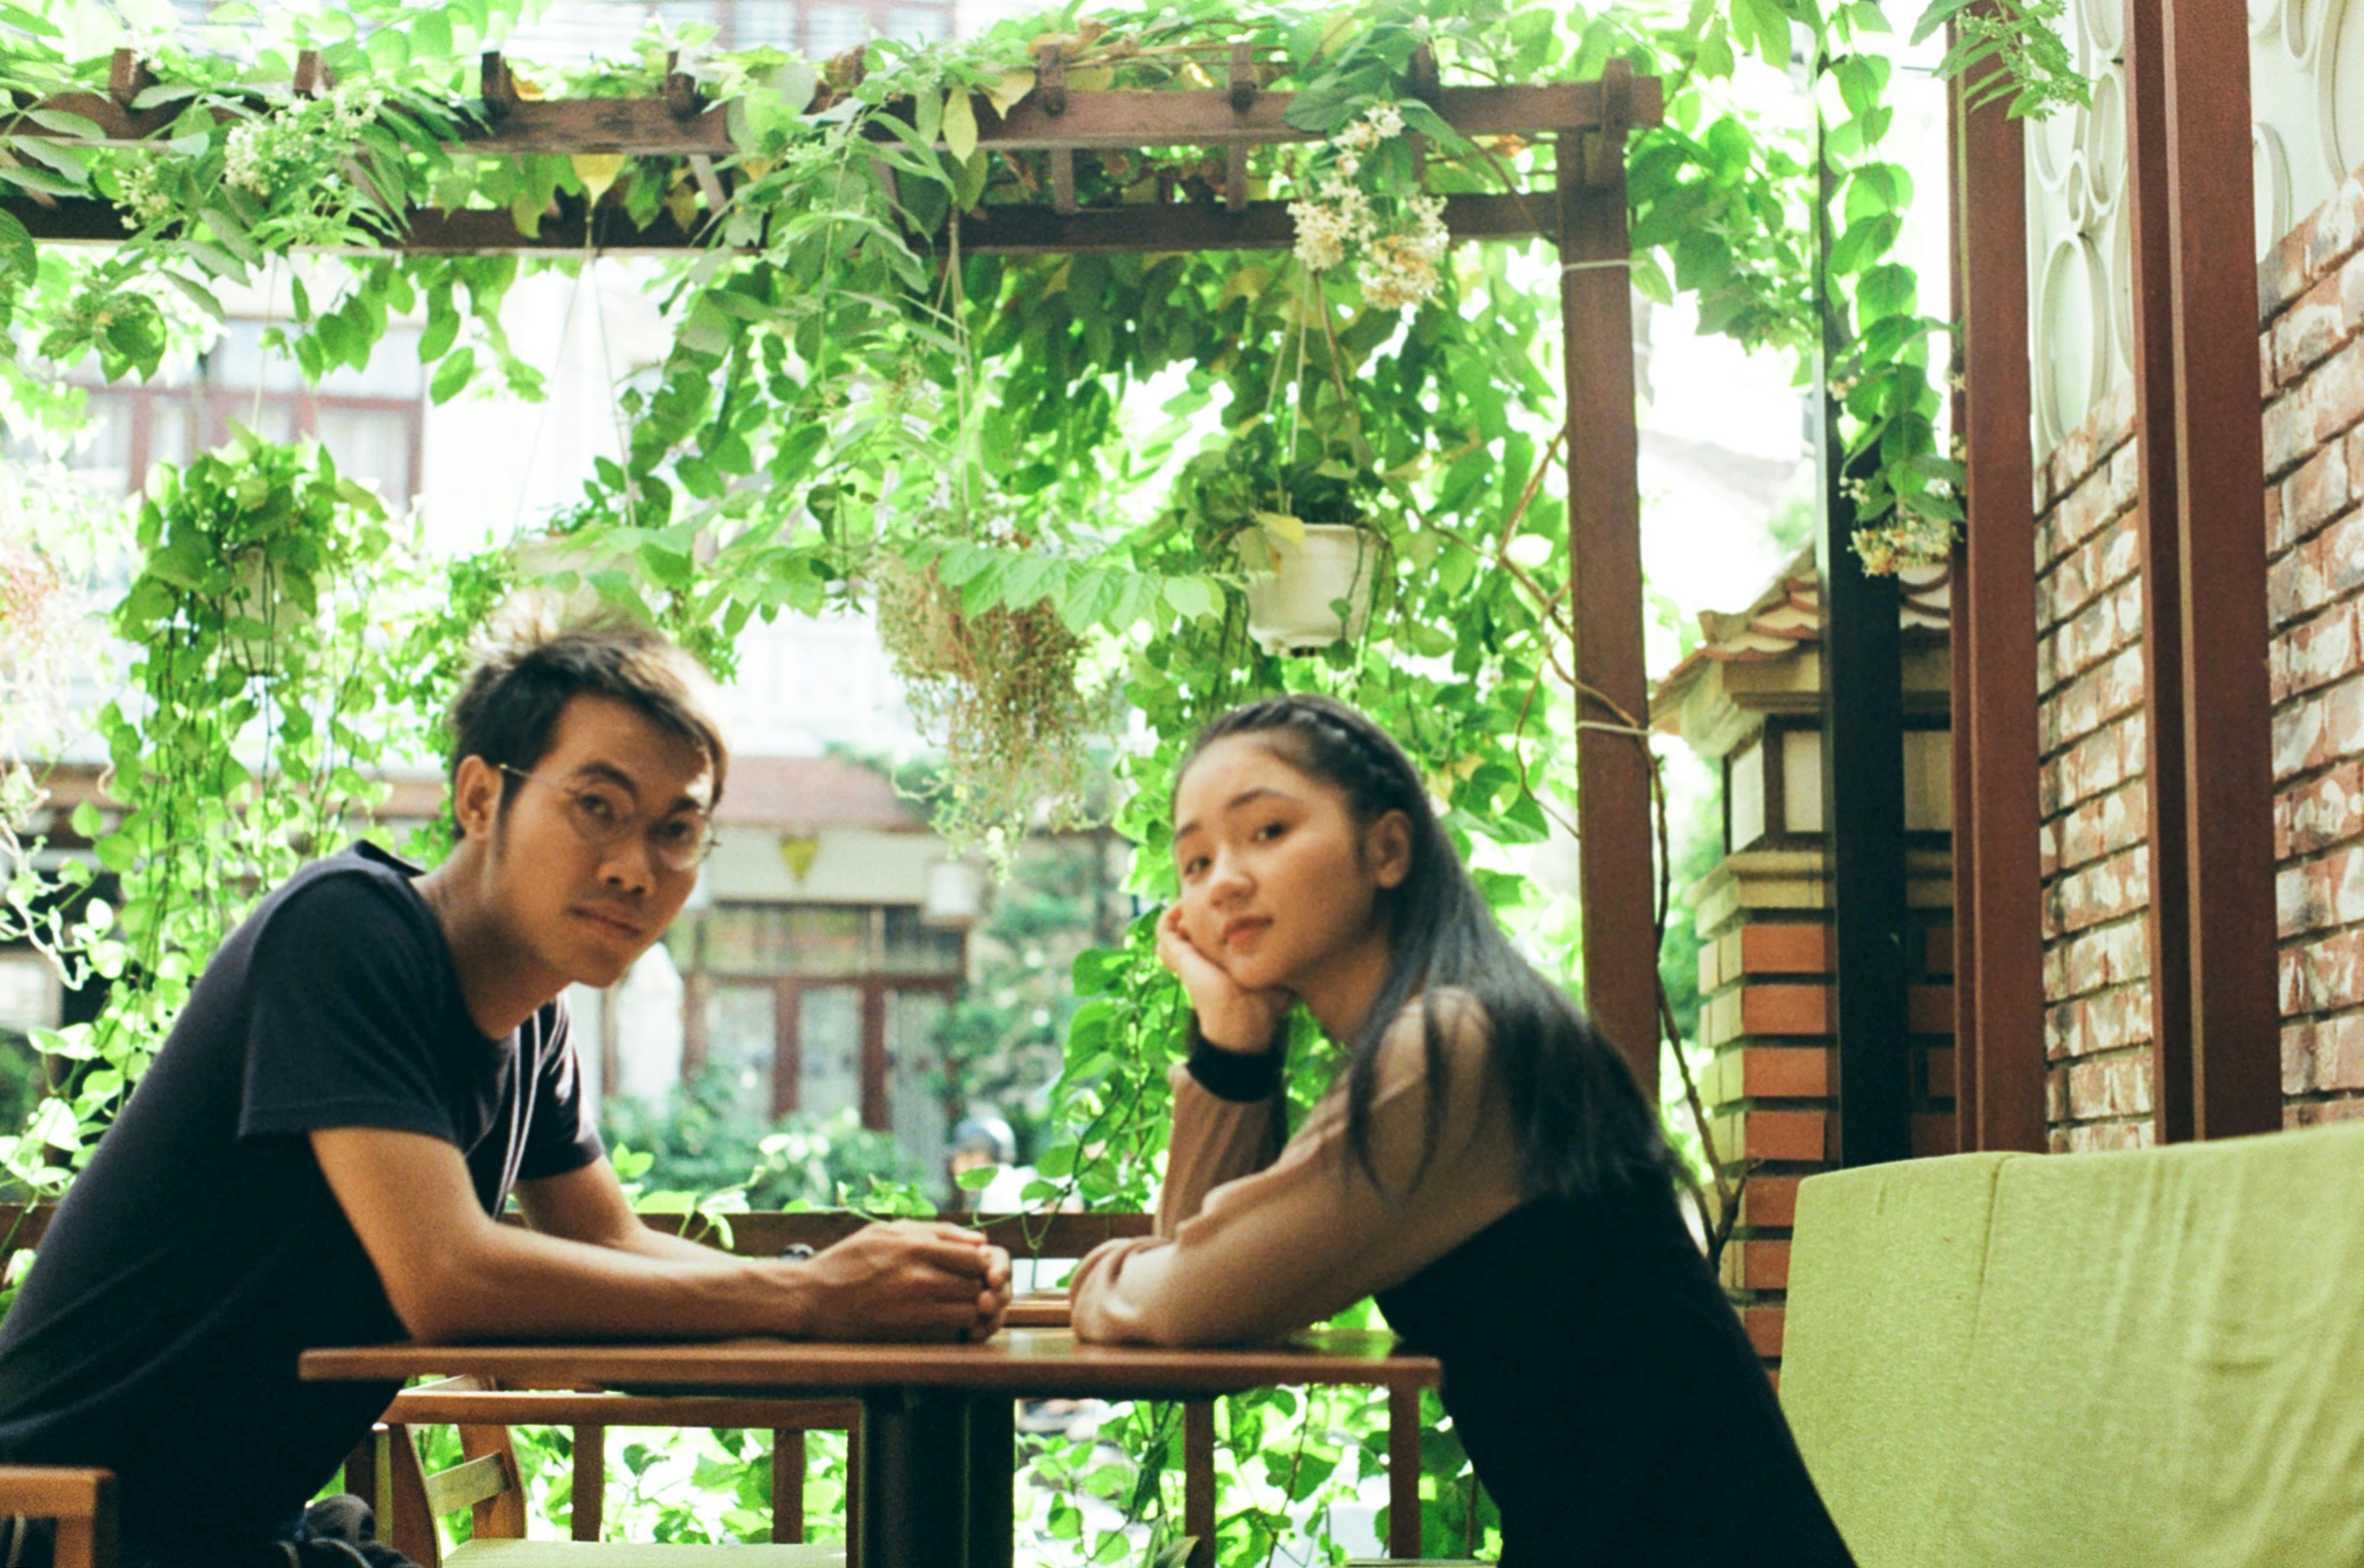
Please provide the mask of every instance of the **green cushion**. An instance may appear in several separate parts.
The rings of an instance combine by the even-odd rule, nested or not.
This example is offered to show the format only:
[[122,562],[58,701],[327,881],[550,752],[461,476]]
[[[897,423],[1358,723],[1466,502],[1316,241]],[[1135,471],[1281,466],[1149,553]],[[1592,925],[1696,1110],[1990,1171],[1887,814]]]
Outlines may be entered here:
[[1950,1477],[1949,1457],[1978,1309],[1980,1273],[1998,1179],[2004,1166],[2028,1157],[1984,1153],[1875,1166],[1812,1177],[1800,1189],[1784,1334],[1780,1392],[1785,1410],[1822,1496],[1863,1568],[1929,1568],[1942,1561],[1931,1534],[1939,1494]]
[[2364,1126],[2352,1125],[2163,1150],[2012,1161],[1999,1182],[1983,1295],[1942,1522],[1953,1562],[2002,1568],[2036,1562],[2191,1568],[2364,1562]]
[[678,1545],[619,1542],[485,1540],[469,1541],[444,1555],[444,1562],[453,1568],[844,1568],[845,1553],[841,1547],[808,1545]]
[[2268,1568],[2364,1563],[2364,1136],[2352,1125],[2201,1145],[2094,1155],[1977,1156],[1906,1162],[1812,1178],[1801,1189],[1782,1373],[1782,1398],[1815,1479],[1863,1568]]

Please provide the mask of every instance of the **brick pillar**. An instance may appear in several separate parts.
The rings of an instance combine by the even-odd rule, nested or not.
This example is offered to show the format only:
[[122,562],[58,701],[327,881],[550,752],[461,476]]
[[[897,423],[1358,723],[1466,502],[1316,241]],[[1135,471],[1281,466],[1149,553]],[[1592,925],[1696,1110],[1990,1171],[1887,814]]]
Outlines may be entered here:
[[[1816,849],[1749,850],[1729,856],[1692,894],[1701,946],[1701,1038],[1714,1056],[1701,1086],[1714,1129],[1714,1158],[1729,1182],[1746,1174],[1738,1219],[1721,1260],[1721,1276],[1768,1370],[1778,1377],[1796,1192],[1801,1179],[1829,1167],[1833,1123],[1833,965],[1825,856]],[[1908,856],[1908,891],[1914,952],[1910,1006],[1914,1155],[1952,1152],[1951,887],[1948,857],[1942,851],[1915,851]]]

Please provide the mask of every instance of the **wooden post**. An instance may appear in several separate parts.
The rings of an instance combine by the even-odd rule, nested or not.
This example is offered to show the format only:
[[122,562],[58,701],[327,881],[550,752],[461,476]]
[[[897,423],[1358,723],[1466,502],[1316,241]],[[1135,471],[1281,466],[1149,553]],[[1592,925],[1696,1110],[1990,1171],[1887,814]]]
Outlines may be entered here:
[[[2248,73],[2223,67],[2247,56],[2245,21],[2226,8],[2183,0],[2133,0],[2135,27],[2158,38],[2153,104],[2141,104],[2144,77],[2130,71],[2136,128],[2163,138],[2169,307],[2156,315],[2169,339],[2138,331],[2138,385],[2146,398],[2172,384],[2172,416],[2145,412],[2144,440],[2171,417],[2174,544],[2180,606],[2184,913],[2188,931],[2189,1133],[2203,1139],[2273,1130],[2282,1126],[2267,597]],[[2155,251],[2138,243],[2135,259],[2145,305],[2158,289]],[[2143,457],[2147,502],[2158,462]],[[2168,520],[2164,510],[2147,524],[2154,536]],[[2164,348],[2172,370],[2155,364]]]
[[[1978,923],[1957,985],[1973,987],[1975,1035],[1957,1040],[1957,1059],[1971,1057],[1967,1149],[2038,1151],[2046,1148],[2045,1006],[2042,973],[2040,827],[2031,395],[2023,124],[1998,100],[1964,112],[1957,188],[1979,194],[1979,221],[1964,225],[1962,267],[1968,520],[1958,625],[1968,622],[1969,709],[1956,716],[1955,744],[1971,749],[1965,769],[1978,783],[1967,849],[1957,836],[1957,889],[1968,885]],[[1978,86],[1957,82],[1956,96]]]
[[1214,1407],[1210,1401],[1191,1401],[1183,1405],[1185,1494],[1184,1529],[1196,1542],[1188,1560],[1188,1568],[1214,1568],[1216,1558],[1216,1496],[1214,1469]]
[[129,110],[139,94],[156,83],[145,63],[132,49],[117,49],[111,57],[108,96],[119,108]]
[[2149,896],[2147,917],[2150,973],[2154,1129],[2161,1143],[2192,1138],[2190,891],[2188,863],[2182,564],[2180,548],[2171,217],[2161,13],[2156,0],[2135,0],[2126,6],[2125,64],[2128,163],[2126,197],[2132,231],[2136,450],[2140,497],[2135,521],[2141,573]]
[[1901,607],[1896,580],[1868,575],[1851,546],[1857,514],[1844,489],[1851,473],[1836,434],[1834,407],[1824,395],[1825,428],[1822,440],[1824,523],[1817,550],[1822,582],[1822,734],[1823,812],[1832,901],[1836,1162],[1853,1167],[1909,1158],[1912,1147],[1906,934]]
[[1605,126],[1598,132],[1559,138],[1558,174],[1577,675],[1599,695],[1578,695],[1577,747],[1584,997],[1592,1019],[1621,1052],[1655,1104],[1659,1051],[1653,851],[1655,838],[1647,738],[1629,732],[1646,712],[1633,335],[1624,161],[1633,83],[1630,67],[1612,60],[1603,75]]
[[[1949,596],[1949,749],[1952,765],[1952,817],[1949,839],[1954,901],[1955,1109],[1957,1151],[1977,1149],[1977,986],[1969,980],[1975,970],[1977,915],[1975,879],[1968,873],[1977,811],[1977,775],[1968,733],[1974,695],[1975,651],[1963,593],[1968,568],[1966,544],[1957,539],[1952,552]],[[1964,294],[1965,196],[1960,182],[1965,131],[1961,95],[1947,94],[1948,238],[1949,311],[1958,317]],[[1966,399],[1960,392],[1964,355],[1961,333],[1949,334],[1949,356],[1954,391],[1948,401],[1949,427],[1957,452],[1967,446]]]

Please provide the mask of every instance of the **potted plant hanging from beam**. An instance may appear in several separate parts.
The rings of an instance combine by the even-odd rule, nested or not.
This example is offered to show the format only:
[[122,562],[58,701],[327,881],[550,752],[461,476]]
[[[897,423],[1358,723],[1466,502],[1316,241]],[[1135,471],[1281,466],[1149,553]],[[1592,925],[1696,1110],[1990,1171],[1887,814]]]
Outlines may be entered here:
[[[1224,540],[1247,576],[1244,586],[1250,638],[1269,655],[1306,654],[1361,639],[1369,623],[1375,586],[1388,552],[1388,534],[1376,521],[1387,489],[1362,427],[1333,314],[1333,292],[1366,322],[1388,328],[1398,313],[1436,297],[1449,245],[1442,198],[1424,192],[1425,156],[1401,106],[1380,101],[1339,125],[1293,176],[1299,196],[1289,204],[1303,287],[1289,302],[1292,342],[1276,357],[1266,414],[1242,427],[1235,439],[1197,464],[1195,513]],[[1283,431],[1277,410],[1285,393],[1289,413]]]

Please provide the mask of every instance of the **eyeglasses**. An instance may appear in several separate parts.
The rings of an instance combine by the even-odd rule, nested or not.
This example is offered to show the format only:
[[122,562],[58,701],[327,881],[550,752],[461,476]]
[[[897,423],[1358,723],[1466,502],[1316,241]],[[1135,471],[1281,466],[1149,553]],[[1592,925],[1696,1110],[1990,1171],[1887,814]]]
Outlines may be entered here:
[[[585,842],[602,848],[613,847],[641,829],[645,815],[632,808],[628,793],[617,785],[604,784],[562,784],[507,764],[498,764],[501,773],[555,790],[567,797],[566,818]],[[670,814],[643,829],[652,856],[658,863],[674,872],[694,871],[711,854],[716,843],[715,828],[707,813],[686,807]]]

